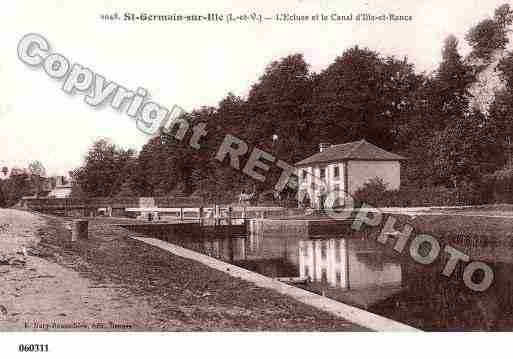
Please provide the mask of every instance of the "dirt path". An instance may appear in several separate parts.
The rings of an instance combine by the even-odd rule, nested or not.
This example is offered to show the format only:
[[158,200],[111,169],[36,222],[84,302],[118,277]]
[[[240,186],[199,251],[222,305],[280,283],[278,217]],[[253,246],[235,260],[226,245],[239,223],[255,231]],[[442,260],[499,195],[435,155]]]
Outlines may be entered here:
[[[76,328],[81,329],[134,329],[147,327],[152,321],[146,314],[151,312],[150,306],[143,301],[136,299],[125,290],[95,283],[74,271],[40,257],[36,248],[39,240],[37,232],[45,223],[43,219],[33,214],[9,209],[0,209],[0,330],[35,330]],[[131,318],[128,323],[125,318]]]

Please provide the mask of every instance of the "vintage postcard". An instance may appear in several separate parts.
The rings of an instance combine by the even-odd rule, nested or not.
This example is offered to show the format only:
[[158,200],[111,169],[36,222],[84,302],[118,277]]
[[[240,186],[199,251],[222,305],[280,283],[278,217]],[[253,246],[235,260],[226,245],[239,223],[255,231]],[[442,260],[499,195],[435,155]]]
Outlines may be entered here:
[[[402,342],[368,346],[378,337],[367,332],[415,332],[411,340],[425,338],[421,332],[513,332],[513,4],[507,0],[469,1],[287,0],[244,3],[243,1],[22,1],[4,3],[0,12],[0,352],[94,355],[108,337],[125,344],[101,350],[105,354],[145,351],[144,339],[185,346],[180,356],[235,355],[260,339],[262,342],[248,355],[261,358],[260,351],[278,348],[271,355],[313,356],[308,341],[332,339],[353,348],[348,353],[378,355]],[[470,340],[463,348],[475,354],[486,347]],[[165,350],[136,352],[142,355],[167,353]],[[205,338],[197,332],[216,332]]]

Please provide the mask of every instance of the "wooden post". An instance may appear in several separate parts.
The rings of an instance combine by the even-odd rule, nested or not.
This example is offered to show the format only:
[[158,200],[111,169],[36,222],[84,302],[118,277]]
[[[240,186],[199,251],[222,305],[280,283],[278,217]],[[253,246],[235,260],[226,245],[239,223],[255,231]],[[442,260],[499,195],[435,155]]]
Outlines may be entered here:
[[230,263],[233,263],[234,261],[234,240],[231,235],[230,226],[228,226],[227,234],[226,239],[228,242],[228,258]]
[[71,241],[86,240],[88,239],[88,220],[80,219],[79,220],[75,220],[73,221],[72,230],[72,236]]
[[199,220],[200,226],[203,226],[204,209],[203,207],[199,207]]

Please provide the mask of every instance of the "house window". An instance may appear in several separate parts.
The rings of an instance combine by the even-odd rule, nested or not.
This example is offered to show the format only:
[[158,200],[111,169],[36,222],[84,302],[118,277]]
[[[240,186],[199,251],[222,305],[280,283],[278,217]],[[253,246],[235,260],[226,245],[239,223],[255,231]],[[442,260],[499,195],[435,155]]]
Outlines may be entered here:
[[335,240],[335,261],[338,263],[342,262],[341,261],[341,241],[339,240]]
[[334,184],[333,190],[336,192],[340,191],[340,185],[336,184],[335,186]]
[[335,166],[334,168],[334,172],[333,177],[335,178],[339,178],[340,176],[340,170],[339,166]]
[[304,276],[307,278],[311,277],[310,276],[309,270],[309,266],[304,266]]
[[316,186],[315,182],[312,182],[311,185],[311,189],[315,191],[316,187]]
[[323,268],[321,271],[321,282],[323,283],[327,283],[327,272],[326,268]]
[[304,257],[308,257],[308,248],[307,244],[304,244],[302,247],[302,252]]
[[320,178],[325,178],[326,176],[326,170],[325,168],[321,168],[320,171]]
[[336,271],[336,285],[339,286],[341,285],[341,275],[340,271]]
[[324,261],[327,257],[327,247],[326,242],[322,242],[321,245],[321,257]]
[[308,171],[304,170],[302,172],[302,178],[304,181],[307,177],[307,172]]

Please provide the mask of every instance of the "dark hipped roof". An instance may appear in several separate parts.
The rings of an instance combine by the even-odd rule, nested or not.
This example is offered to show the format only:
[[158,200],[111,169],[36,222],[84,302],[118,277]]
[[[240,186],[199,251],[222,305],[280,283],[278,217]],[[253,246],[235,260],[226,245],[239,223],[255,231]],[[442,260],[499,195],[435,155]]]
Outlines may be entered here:
[[303,160],[296,163],[296,166],[309,165],[307,164],[334,162],[345,160],[360,160],[383,161],[390,161],[405,160],[406,158],[382,149],[362,139],[362,140],[332,146]]

